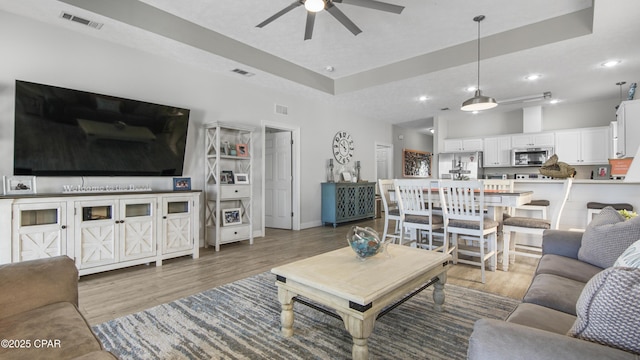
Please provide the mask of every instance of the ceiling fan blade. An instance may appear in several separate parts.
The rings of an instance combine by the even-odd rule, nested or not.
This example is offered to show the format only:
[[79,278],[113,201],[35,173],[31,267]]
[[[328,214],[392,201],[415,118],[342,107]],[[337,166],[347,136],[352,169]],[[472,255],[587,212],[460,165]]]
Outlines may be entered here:
[[314,29],[315,17],[316,13],[308,11],[307,13],[307,17],[305,31],[304,40],[307,40],[312,38],[313,30]]
[[392,4],[382,2],[373,0],[333,0],[334,3],[343,3],[372,9],[400,14],[404,9],[404,7]]
[[346,15],[335,6],[329,3],[326,5],[326,10],[344,26],[355,35],[357,35],[363,31],[357,27]]
[[296,1],[291,4],[275,14],[259,24],[255,27],[261,28],[267,25],[278,18],[297,7],[303,4],[303,2],[301,1]]

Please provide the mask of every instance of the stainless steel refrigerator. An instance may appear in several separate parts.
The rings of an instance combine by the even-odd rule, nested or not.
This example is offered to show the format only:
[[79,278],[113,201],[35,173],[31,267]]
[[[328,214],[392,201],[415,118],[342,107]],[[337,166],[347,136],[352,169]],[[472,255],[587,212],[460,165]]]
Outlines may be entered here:
[[443,179],[465,180],[470,179],[481,179],[483,176],[483,162],[482,151],[476,152],[443,153],[438,154],[438,178]]

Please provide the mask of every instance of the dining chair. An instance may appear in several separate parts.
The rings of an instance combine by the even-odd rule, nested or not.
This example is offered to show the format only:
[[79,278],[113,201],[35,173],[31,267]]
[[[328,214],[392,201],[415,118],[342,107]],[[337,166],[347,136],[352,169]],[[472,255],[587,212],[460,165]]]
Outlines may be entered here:
[[573,180],[572,178],[566,178],[563,184],[562,194],[559,200],[558,206],[554,210],[551,220],[538,218],[524,217],[509,217],[503,221],[503,256],[509,253],[509,262],[513,264],[516,255],[538,258],[540,258],[542,253],[541,246],[537,246],[516,244],[516,233],[539,235],[540,239],[545,229],[558,229],[561,215],[569,195]]
[[[385,220],[382,240],[384,241],[388,238],[392,238],[391,243],[400,242],[399,228],[401,217],[397,202],[391,199],[389,191],[394,189],[394,179],[379,179],[378,181],[379,189],[385,214]],[[389,234],[389,226],[392,221],[394,224],[394,232]]]
[[[434,230],[443,228],[443,217],[440,215],[433,214],[432,207],[433,205],[432,186],[438,183],[427,179],[394,179],[394,189],[400,215],[400,243],[403,244],[409,243],[413,246],[438,251],[446,248],[447,242],[443,241],[443,246],[438,247],[434,245],[433,241],[434,235]],[[423,230],[427,235],[427,243],[423,243],[422,234]]]
[[[484,209],[484,184],[477,180],[462,181],[442,180],[439,184],[439,194],[444,216],[445,234],[445,239],[451,234],[451,246],[454,265],[458,262],[473,265],[480,266],[482,283],[485,283],[485,263],[489,261],[490,270],[495,271],[497,264],[497,232],[499,223],[486,215]],[[467,247],[461,247],[460,238],[473,239],[473,246]],[[464,255],[465,259],[458,256]]]
[[[481,180],[484,186],[485,192],[494,191],[513,191],[514,187],[513,180],[505,179],[485,179]],[[512,216],[512,208],[506,208],[505,213]]]

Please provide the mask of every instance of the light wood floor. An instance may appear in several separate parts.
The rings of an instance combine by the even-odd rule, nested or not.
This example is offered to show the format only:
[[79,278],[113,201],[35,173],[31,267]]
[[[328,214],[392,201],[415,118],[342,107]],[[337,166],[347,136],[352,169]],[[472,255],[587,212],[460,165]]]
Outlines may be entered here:
[[[348,224],[334,228],[330,226],[313,228],[300,231],[289,231],[273,229],[267,229],[265,237],[255,238],[252,246],[246,241],[223,245],[220,252],[216,252],[211,248],[201,248],[199,260],[185,257],[163,261],[162,267],[156,267],[155,264],[138,266],[80,277],[79,285],[79,297],[80,309],[92,325],[146,309],[269,270],[275,266],[347,246],[345,234],[352,225]],[[532,278],[538,259],[520,257],[509,267],[509,272],[498,271],[486,273],[487,280],[485,284],[480,283],[480,267],[459,264],[453,266],[448,274],[448,283],[493,293],[517,299],[522,298]],[[384,219],[363,221],[357,225],[371,227],[382,233]]]

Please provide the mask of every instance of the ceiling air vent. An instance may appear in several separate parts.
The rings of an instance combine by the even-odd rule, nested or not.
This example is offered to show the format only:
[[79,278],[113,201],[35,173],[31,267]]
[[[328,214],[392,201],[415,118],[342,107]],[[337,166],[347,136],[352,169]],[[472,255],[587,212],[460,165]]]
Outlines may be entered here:
[[238,68],[236,68],[232,70],[232,72],[248,77],[252,76],[255,74]]
[[284,105],[275,104],[275,113],[278,114],[284,115],[288,115],[288,107]]
[[63,11],[60,15],[61,18],[69,20],[78,23],[97,29],[101,29],[103,25],[102,23],[95,22],[64,12]]

